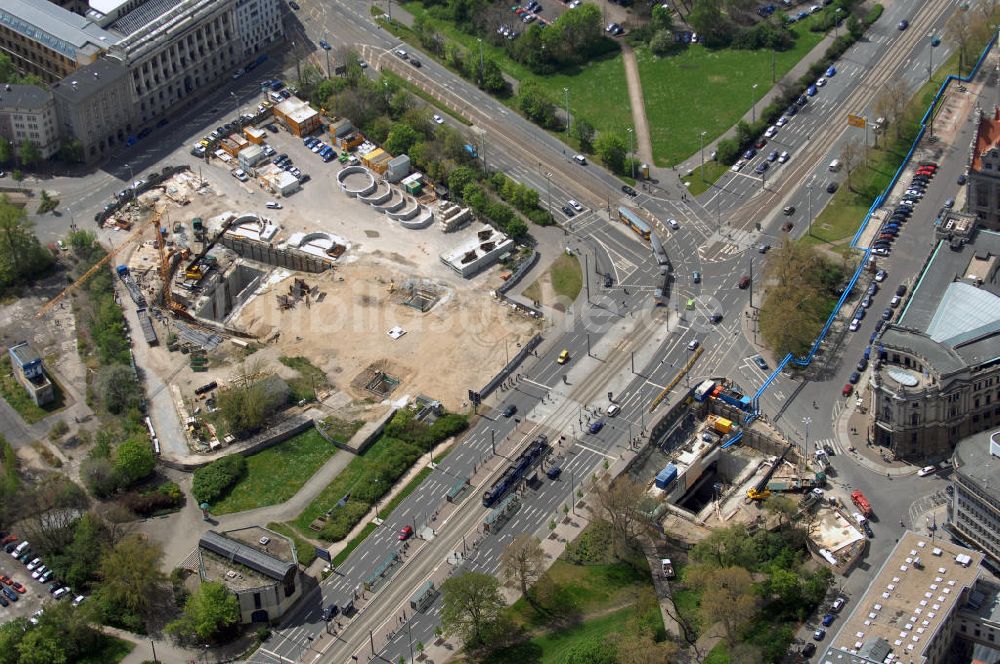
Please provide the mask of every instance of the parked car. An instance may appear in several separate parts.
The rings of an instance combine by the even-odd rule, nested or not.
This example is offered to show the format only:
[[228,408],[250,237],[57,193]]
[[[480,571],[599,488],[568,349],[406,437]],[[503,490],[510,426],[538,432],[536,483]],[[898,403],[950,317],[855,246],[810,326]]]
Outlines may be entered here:
[[825,627],[829,627],[833,622],[835,618],[835,614],[829,613],[825,614],[822,620],[822,625]]
[[509,418],[516,414],[517,410],[517,406],[513,404],[508,404],[504,409],[502,413],[504,417]]

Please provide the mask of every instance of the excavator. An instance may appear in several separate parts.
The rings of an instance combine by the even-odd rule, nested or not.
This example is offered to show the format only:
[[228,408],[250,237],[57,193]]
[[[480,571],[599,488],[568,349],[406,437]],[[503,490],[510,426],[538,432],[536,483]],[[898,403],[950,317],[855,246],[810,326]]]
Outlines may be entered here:
[[232,223],[234,219],[229,219],[223,226],[210,242],[203,242],[203,248],[195,258],[189,263],[185,269],[185,278],[197,281],[199,281],[205,276],[206,270],[204,269],[206,257],[208,253],[225,233]]
[[771,491],[767,488],[769,482],[795,444],[791,442],[781,455],[774,462],[763,478],[755,486],[748,490],[747,495],[748,501],[759,501],[764,500],[771,495]]

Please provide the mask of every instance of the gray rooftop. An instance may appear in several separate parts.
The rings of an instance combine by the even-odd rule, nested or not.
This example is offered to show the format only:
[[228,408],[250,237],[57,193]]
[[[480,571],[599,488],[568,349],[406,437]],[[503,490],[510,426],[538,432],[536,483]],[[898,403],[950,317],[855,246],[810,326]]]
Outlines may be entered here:
[[224,557],[231,561],[245,566],[270,578],[283,582],[290,574],[294,574],[297,567],[295,561],[284,561],[245,544],[210,530],[203,534],[199,542],[200,547]]
[[108,28],[125,36],[132,34],[153,22],[165,13],[172,9],[178,4],[178,0],[149,0],[112,23]]
[[23,366],[40,359],[40,356],[31,345],[26,342],[22,342],[10,348],[9,350]]
[[101,49],[106,49],[118,42],[119,38],[79,15],[46,0],[4,0],[0,5],[0,24],[12,30],[61,53],[71,59],[76,59],[78,50],[92,54]]
[[79,69],[63,79],[51,85],[50,88],[56,96],[72,102],[79,102],[87,99],[93,94],[113,84],[128,74],[124,65],[117,60],[107,57],[98,59],[92,63]]
[[0,89],[0,108],[13,109],[42,109],[50,99],[48,91],[41,87],[32,85],[4,84]]
[[882,337],[883,345],[910,349],[927,360],[934,370],[944,375],[1000,359],[1000,283],[987,281],[977,286],[960,280],[966,273],[973,259],[1000,256],[1000,234],[979,229],[971,242],[954,251],[945,243],[939,243],[932,252],[897,323],[888,326]]
[[880,341],[884,347],[910,351],[917,356],[925,359],[933,368],[937,372],[946,376],[965,369],[967,365],[964,359],[956,350],[935,341],[922,332],[890,326],[882,334]]
[[[1000,432],[995,429],[978,433],[967,437],[958,442],[955,448],[953,460],[957,473],[980,486],[987,495],[995,495],[1000,489],[1000,455]],[[996,435],[996,443],[992,440]]]

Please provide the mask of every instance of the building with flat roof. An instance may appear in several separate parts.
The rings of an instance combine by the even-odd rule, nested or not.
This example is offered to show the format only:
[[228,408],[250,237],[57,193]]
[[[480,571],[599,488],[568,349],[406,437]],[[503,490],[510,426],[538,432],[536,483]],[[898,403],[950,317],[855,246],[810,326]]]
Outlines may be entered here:
[[35,74],[47,82],[53,82],[94,61],[117,43],[118,38],[80,15],[45,0],[5,0],[0,5],[0,50],[11,57],[15,67],[23,74]]
[[67,139],[76,139],[81,144],[83,161],[90,163],[107,156],[113,151],[126,144],[129,136],[135,133],[134,107],[129,76],[125,66],[115,58],[103,57],[77,70],[68,76],[49,86],[55,102],[60,133]]
[[201,580],[220,582],[236,595],[240,605],[241,623],[272,622],[278,620],[302,595],[302,585],[295,546],[291,539],[266,528],[254,526],[220,533],[209,530],[200,537],[195,559]]
[[9,348],[8,353],[13,373],[18,381],[23,386],[34,403],[38,406],[42,406],[52,401],[55,397],[53,385],[46,375],[41,357],[28,342],[24,341]]
[[996,107],[991,115],[980,111],[977,130],[972,140],[967,184],[968,188],[967,205],[968,211],[978,219],[981,225],[992,230],[1000,230],[1000,107]]
[[953,476],[952,483],[954,490],[949,507],[949,520],[951,529],[960,539],[984,552],[995,565],[1000,566],[1000,430],[995,429],[970,436],[957,443],[953,458]]
[[940,539],[935,540],[907,530],[890,554],[864,595],[856,601],[835,635],[830,638],[828,648],[816,661],[822,664],[936,664],[945,662],[956,636],[961,635],[959,614],[968,604],[980,575],[981,554]]
[[59,129],[56,114],[56,108],[52,95],[43,88],[31,85],[3,84],[0,88],[0,138],[12,143],[15,149],[25,142],[29,142],[37,148],[42,158],[47,159],[58,151],[60,144]]
[[949,457],[957,441],[978,432],[1000,427],[1000,284],[996,275],[1000,262],[1000,233],[978,230],[967,244],[937,243],[895,321],[886,326],[876,343],[885,351],[884,360],[872,371],[869,437],[877,444],[891,448],[897,457],[915,459]]

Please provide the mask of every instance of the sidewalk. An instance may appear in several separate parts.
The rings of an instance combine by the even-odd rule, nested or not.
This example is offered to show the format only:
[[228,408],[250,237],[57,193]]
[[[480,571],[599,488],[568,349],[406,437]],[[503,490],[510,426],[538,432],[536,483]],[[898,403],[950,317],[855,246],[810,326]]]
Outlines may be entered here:
[[915,474],[918,470],[914,466],[894,459],[891,451],[868,443],[868,418],[866,414],[858,411],[852,399],[840,414],[835,424],[835,437],[841,447],[840,452],[849,454],[851,459],[859,466],[875,474],[884,474],[888,477],[907,477]]

